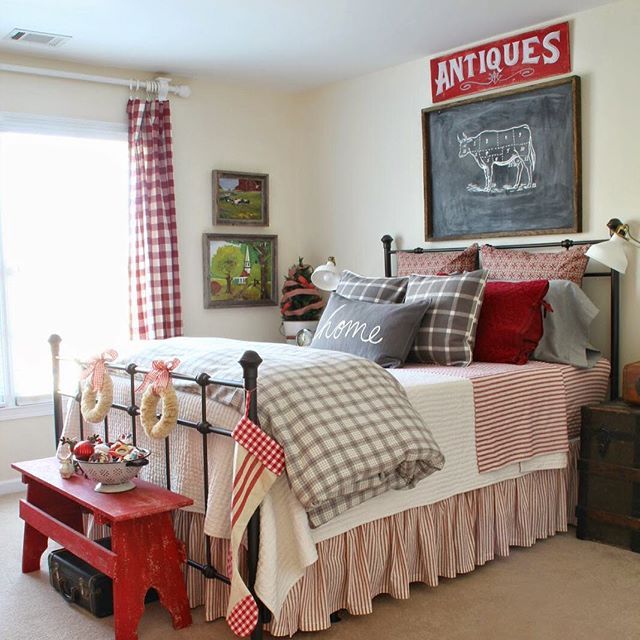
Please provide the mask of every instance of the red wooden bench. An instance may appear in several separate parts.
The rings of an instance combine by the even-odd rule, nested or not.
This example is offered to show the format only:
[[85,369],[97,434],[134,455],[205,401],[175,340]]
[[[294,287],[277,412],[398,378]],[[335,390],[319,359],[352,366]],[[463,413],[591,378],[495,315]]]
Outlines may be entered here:
[[[171,613],[174,628],[179,629],[190,625],[192,621],[181,565],[185,560],[184,546],[176,541],[170,512],[193,503],[191,499],[138,479],[134,480],[137,489],[116,495],[94,492],[95,482],[76,475],[65,481],[58,473],[59,464],[55,457],[12,464],[27,485],[27,498],[20,501],[20,517],[25,520],[22,563],[23,573],[39,570],[41,557],[50,538],[113,579],[115,640],[136,640],[138,623],[144,611],[144,599],[149,588],[153,587],[158,593],[161,604]],[[91,513],[98,524],[108,524],[111,528],[111,551],[84,536],[82,513]]]

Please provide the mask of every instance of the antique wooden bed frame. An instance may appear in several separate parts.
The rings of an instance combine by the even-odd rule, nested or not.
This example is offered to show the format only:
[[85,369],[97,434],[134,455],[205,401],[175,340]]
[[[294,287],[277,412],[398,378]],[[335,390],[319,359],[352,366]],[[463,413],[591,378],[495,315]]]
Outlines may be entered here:
[[[207,436],[211,433],[231,437],[231,430],[211,424],[208,420],[206,410],[207,386],[216,385],[250,391],[249,418],[259,425],[257,405],[257,385],[258,369],[263,360],[255,351],[247,350],[239,360],[243,373],[243,381],[212,378],[205,371],[194,377],[170,371],[171,378],[195,383],[200,387],[201,405],[201,419],[197,422],[179,417],[176,421],[179,425],[197,430],[202,436],[204,505],[208,505],[209,483]],[[259,622],[251,636],[252,640],[261,640],[263,633],[263,624],[270,621],[271,615],[254,592],[259,556],[260,512],[259,508],[249,521],[247,532],[247,584],[259,607]],[[618,394],[619,322],[619,273],[612,271],[586,273],[585,277],[610,277],[610,352],[611,370],[610,395],[613,400]],[[63,392],[60,388],[60,361],[73,359],[60,357],[61,337],[53,333],[49,339],[52,360],[54,425],[56,447],[63,432],[63,398],[69,398],[79,403],[81,398],[80,383],[75,394]],[[138,430],[137,419],[141,408],[135,403],[136,376],[143,376],[149,372],[133,363],[119,365],[107,363],[108,368],[126,373],[129,378],[130,401],[128,405],[113,403],[112,408],[126,413],[130,416],[133,442],[136,443]],[[403,252],[416,254],[463,250],[467,247],[391,249],[393,238],[386,234],[381,240],[383,244],[385,277],[392,274],[391,255]],[[188,559],[186,564],[202,573],[205,578],[219,580],[230,585],[230,580],[212,565],[210,537],[205,534],[205,546],[206,560],[204,564]],[[568,249],[575,245],[595,244],[606,240],[576,241],[567,239],[554,243],[498,245],[496,249],[532,249],[553,247]],[[165,442],[166,489],[171,489],[171,455],[168,437]],[[84,420],[79,412],[80,437],[84,438]],[[109,421],[107,416],[104,420],[105,439],[109,439]],[[338,620],[337,614],[332,614],[332,621]]]

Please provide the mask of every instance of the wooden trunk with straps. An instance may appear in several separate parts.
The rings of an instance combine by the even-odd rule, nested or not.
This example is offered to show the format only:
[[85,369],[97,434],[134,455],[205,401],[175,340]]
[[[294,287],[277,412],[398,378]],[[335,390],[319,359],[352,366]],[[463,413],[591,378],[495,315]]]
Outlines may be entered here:
[[581,447],[579,463],[579,495],[577,511],[578,523],[577,538],[595,540],[624,547],[640,553],[640,407],[633,407],[620,400],[582,407]]

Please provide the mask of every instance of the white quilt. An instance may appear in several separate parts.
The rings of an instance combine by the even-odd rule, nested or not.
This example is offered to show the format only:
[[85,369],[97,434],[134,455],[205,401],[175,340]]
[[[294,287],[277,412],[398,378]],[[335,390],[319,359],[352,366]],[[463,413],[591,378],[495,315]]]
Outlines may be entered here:
[[[262,504],[260,558],[256,586],[257,594],[276,617],[290,589],[317,558],[315,543],[340,534],[356,526],[418,506],[431,504],[457,494],[523,475],[535,469],[566,467],[566,454],[549,454],[482,474],[478,472],[476,458],[473,393],[471,380],[443,376],[417,367],[390,371],[406,389],[410,401],[430,429],[446,460],[444,469],[420,482],[412,489],[387,492],[352,508],[316,529],[309,528],[307,515],[289,488],[286,475],[278,479]],[[230,533],[229,516],[231,489],[233,441],[229,437],[209,435],[206,440],[209,463],[209,497],[206,510],[205,532],[213,537],[228,538]],[[178,428],[171,435],[171,489],[194,498],[193,511],[204,512],[202,484],[203,437],[194,429]],[[152,448],[151,462],[144,472],[145,479],[165,484],[164,441],[148,441],[140,428],[138,443]],[[232,429],[240,417],[236,409],[209,399],[207,403],[207,420],[216,425]],[[198,417],[200,413],[200,396],[184,392],[180,394],[181,415]],[[123,412],[111,412],[110,434],[130,432],[130,418]],[[64,431],[70,435],[78,435],[77,403],[73,403]],[[114,401],[128,405],[128,383],[115,385]],[[93,432],[93,426],[85,426],[85,434]],[[101,432],[101,425],[95,425],[95,432]],[[202,339],[203,348],[207,347],[207,339]]]

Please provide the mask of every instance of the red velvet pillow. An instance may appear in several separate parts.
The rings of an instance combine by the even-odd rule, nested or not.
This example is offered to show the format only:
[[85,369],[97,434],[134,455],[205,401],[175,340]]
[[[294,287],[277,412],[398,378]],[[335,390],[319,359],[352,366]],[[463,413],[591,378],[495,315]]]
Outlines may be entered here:
[[474,352],[474,361],[522,364],[526,363],[538,344],[543,334],[543,299],[549,288],[548,280],[538,280],[514,282],[488,280],[486,284],[483,302],[477,328]]

